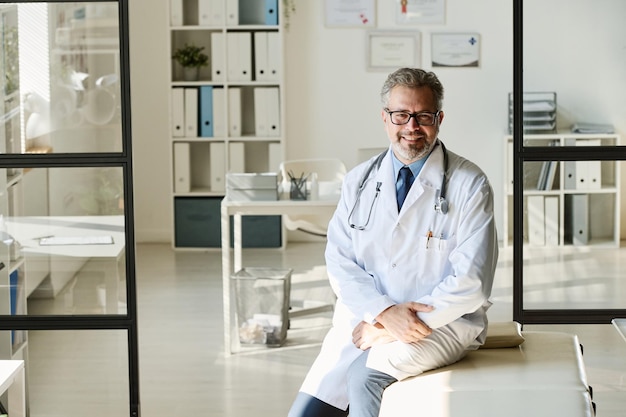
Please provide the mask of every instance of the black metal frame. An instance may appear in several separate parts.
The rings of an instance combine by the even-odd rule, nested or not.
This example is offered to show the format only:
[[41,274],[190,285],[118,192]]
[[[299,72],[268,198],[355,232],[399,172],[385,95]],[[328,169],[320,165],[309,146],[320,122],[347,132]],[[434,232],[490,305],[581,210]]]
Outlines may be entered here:
[[564,309],[552,310],[548,309],[530,310],[524,308],[523,299],[524,284],[523,279],[523,172],[524,162],[531,161],[547,161],[556,160],[565,161],[588,160],[598,160],[621,161],[626,160],[626,146],[604,147],[523,147],[522,105],[523,85],[523,0],[513,0],[513,146],[513,164],[514,176],[513,211],[513,319],[523,324],[602,324],[609,323],[614,317],[626,317],[626,309]]
[[[137,312],[137,294],[136,289],[133,184],[130,88],[129,41],[128,0],[107,0],[107,2],[118,3],[119,19],[121,107],[121,118],[123,150],[119,153],[39,154],[0,154],[0,168],[27,167],[33,168],[68,167],[115,167],[123,169],[124,197],[126,276],[127,311],[126,315],[16,316],[0,316],[0,330],[123,330],[127,331],[128,349],[128,365],[130,412],[131,417],[140,417]],[[18,0],[8,1],[0,0],[0,3],[103,3],[96,0],[50,0],[46,1],[34,0]]]

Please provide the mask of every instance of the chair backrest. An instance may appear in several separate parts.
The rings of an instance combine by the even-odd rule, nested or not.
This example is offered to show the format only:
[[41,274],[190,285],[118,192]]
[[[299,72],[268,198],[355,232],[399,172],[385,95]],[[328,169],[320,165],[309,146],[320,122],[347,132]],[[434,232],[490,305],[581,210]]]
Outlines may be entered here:
[[333,181],[342,182],[346,172],[346,168],[341,160],[334,158],[319,158],[317,159],[305,159],[289,160],[285,161],[280,164],[280,173],[283,181],[289,181],[289,173],[296,177],[299,177],[304,174],[305,175],[316,172],[318,181]]
[[290,175],[296,178],[309,175],[312,173],[317,173],[318,191],[318,198],[325,199],[335,199],[339,197],[342,183],[346,173],[346,168],[341,160],[334,158],[323,159],[323,157],[318,159],[308,159],[290,160],[282,162],[279,167],[280,175],[279,183],[281,184],[281,191],[289,190],[290,182]]

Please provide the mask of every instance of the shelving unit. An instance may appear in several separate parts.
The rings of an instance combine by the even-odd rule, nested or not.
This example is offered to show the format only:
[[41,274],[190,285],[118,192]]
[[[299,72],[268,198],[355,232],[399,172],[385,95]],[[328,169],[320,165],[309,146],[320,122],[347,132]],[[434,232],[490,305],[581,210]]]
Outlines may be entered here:
[[[620,247],[620,181],[619,164],[615,161],[528,161],[524,167],[524,243],[533,246],[563,247],[570,246],[603,247]],[[603,146],[610,147],[620,145],[620,136],[615,134],[580,134],[565,132],[566,133],[524,135],[525,146]],[[504,223],[503,238],[504,246],[511,246],[513,239],[513,136],[505,136],[505,158]]]
[[[173,219],[173,247],[179,249],[220,248],[220,203],[225,195],[226,172],[276,172],[284,154],[285,111],[284,107],[283,30],[279,21],[279,0],[170,0],[170,57],[177,48],[187,44],[201,47],[209,57],[209,66],[199,68],[197,81],[186,81],[184,69],[172,59],[171,64],[170,136]],[[266,238],[254,243],[247,239],[250,246],[280,246],[282,229],[279,216],[260,216],[245,220],[253,223]]]

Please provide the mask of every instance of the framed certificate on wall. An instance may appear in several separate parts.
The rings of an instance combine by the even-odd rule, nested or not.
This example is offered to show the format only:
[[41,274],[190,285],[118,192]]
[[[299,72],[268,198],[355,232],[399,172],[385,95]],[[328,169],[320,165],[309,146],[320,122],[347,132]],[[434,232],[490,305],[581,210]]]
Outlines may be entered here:
[[372,31],[367,34],[368,55],[367,53],[367,69],[370,71],[387,71],[403,67],[420,67],[421,40],[421,36],[419,32],[415,31]]
[[327,27],[375,27],[376,23],[376,0],[325,0],[325,23]]
[[480,35],[477,33],[431,33],[431,49],[432,67],[479,67],[480,63]]

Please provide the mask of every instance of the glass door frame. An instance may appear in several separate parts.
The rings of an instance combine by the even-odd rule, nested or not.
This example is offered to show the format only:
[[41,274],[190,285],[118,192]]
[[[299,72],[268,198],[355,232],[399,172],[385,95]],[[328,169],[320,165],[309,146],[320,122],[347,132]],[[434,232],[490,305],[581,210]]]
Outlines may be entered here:
[[513,142],[513,176],[514,180],[513,191],[513,319],[523,324],[609,324],[614,317],[626,317],[626,309],[524,309],[523,249],[524,213],[523,192],[524,163],[531,161],[579,161],[583,160],[606,161],[626,161],[626,146],[604,147],[587,146],[565,147],[534,146],[530,147],[523,146],[523,57],[523,0],[513,0]]
[[140,417],[138,347],[137,316],[137,294],[136,290],[134,221],[131,119],[128,0],[80,0],[50,0],[46,1],[34,0],[14,0],[6,3],[106,3],[118,3],[121,107],[122,152],[116,153],[5,154],[0,154],[0,168],[5,168],[110,167],[121,168],[123,172],[124,204],[124,211],[126,294],[127,309],[126,314],[80,315],[52,315],[40,316],[32,315],[0,316],[0,330],[121,330],[127,332],[127,339],[130,417]]

